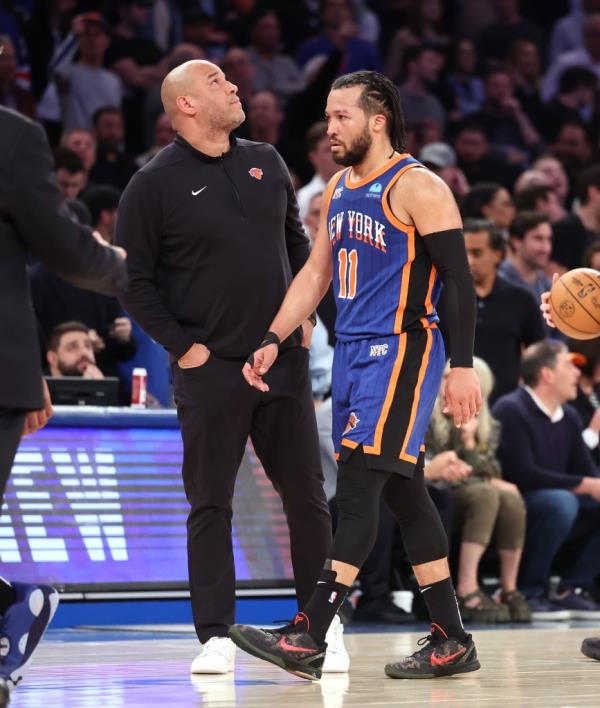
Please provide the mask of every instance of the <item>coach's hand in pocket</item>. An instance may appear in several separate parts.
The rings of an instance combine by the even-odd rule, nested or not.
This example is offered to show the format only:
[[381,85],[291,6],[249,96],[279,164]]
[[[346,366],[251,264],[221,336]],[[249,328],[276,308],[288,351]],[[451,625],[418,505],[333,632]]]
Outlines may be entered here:
[[182,369],[198,368],[204,365],[208,360],[211,354],[210,350],[204,345],[200,343],[194,343],[190,348],[178,361],[178,366]]

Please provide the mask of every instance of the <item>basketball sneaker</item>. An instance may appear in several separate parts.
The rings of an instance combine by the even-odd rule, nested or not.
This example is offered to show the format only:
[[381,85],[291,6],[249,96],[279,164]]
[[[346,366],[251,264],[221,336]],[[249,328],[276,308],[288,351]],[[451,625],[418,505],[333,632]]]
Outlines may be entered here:
[[228,635],[237,646],[253,656],[269,662],[295,675],[308,680],[316,680],[321,679],[327,644],[317,645],[307,631],[308,627],[305,615],[298,613],[292,623],[277,630],[270,630],[257,628],[245,625],[233,625],[230,629]]
[[453,638],[449,638],[440,626],[433,623],[430,635],[422,638],[418,641],[419,646],[424,645],[423,648],[395,663],[390,663],[385,666],[385,672],[389,677],[399,679],[426,679],[442,677],[475,671],[481,667],[477,657],[476,650],[471,635],[466,635],[465,641],[459,641]]
[[582,653],[587,657],[593,659],[600,661],[600,637],[592,637],[584,639],[581,648]]
[[31,662],[33,654],[54,614],[59,602],[58,592],[52,587],[44,585],[34,585],[12,582],[11,584],[16,594],[16,600],[0,619],[0,678],[4,679],[9,689],[13,689],[23,677],[25,671]]
[[190,670],[192,674],[225,674],[234,670],[236,648],[232,641],[227,637],[213,636],[202,645],[202,650],[198,656],[193,660]]
[[350,659],[344,644],[343,634],[344,630],[340,617],[336,614],[327,632],[325,640],[327,647],[325,659],[322,669],[322,673],[344,673],[348,672],[350,664]]

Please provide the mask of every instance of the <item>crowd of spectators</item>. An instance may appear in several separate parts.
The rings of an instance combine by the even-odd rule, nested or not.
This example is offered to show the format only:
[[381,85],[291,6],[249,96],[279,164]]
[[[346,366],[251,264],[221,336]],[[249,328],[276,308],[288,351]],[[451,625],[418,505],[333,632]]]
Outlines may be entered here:
[[[448,184],[460,205],[465,227],[465,241],[477,297],[476,357],[489,408],[473,427],[456,432],[437,407],[430,431],[427,477],[450,534],[458,535],[457,586],[464,615],[486,621],[528,618],[527,602],[536,618],[600,617],[595,580],[600,574],[599,508],[600,344],[566,341],[544,324],[538,309],[539,295],[549,288],[551,274],[583,265],[599,269],[600,263],[600,0],[560,0],[542,5],[530,0],[27,0],[0,5],[0,103],[41,122],[55,151],[57,179],[73,218],[89,224],[107,241],[112,241],[120,193],[136,170],[148,162],[175,136],[160,103],[160,83],[168,71],[185,61],[206,58],[219,64],[238,90],[247,118],[236,135],[274,145],[287,163],[297,189],[300,212],[308,234],[314,238],[324,187],[337,168],[331,157],[323,114],[327,93],[334,77],[359,69],[383,70],[398,86],[407,128],[407,149]],[[79,291],[32,264],[33,297],[49,374],[94,377],[119,373],[121,363],[136,356],[136,348],[157,355],[116,301]],[[375,556],[363,573],[362,615],[397,622],[407,619],[389,604],[390,546],[395,527],[383,510]],[[318,309],[322,323],[313,354],[313,376],[330,498],[335,490],[335,466],[326,441],[334,310],[331,292]],[[501,588],[492,601],[479,585],[479,565],[494,537]],[[551,574],[561,574],[561,586],[549,588]]]

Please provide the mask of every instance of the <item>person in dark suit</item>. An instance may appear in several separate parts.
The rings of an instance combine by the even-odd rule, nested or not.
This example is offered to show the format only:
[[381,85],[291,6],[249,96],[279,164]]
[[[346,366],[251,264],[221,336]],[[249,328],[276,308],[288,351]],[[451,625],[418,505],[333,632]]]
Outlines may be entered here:
[[[21,436],[35,431],[44,426],[52,412],[49,394],[43,382],[36,321],[31,301],[27,263],[29,253],[73,285],[109,295],[126,286],[125,252],[92,237],[91,231],[72,220],[66,208],[53,171],[53,158],[41,126],[11,110],[0,107],[0,153],[3,157],[0,166],[0,503]],[[0,577],[0,644],[9,651],[0,658],[0,706],[6,705],[9,690],[22,678],[24,665],[28,662],[56,608],[59,595],[49,586],[11,583]]]

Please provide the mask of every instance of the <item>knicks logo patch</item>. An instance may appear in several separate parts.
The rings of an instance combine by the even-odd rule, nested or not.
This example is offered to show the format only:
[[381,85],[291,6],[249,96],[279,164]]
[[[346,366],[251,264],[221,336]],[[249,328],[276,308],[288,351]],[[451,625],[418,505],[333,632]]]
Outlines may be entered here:
[[258,180],[262,180],[263,176],[263,170],[257,167],[253,167],[248,170],[250,176]]
[[360,420],[357,416],[355,412],[351,412],[345,429],[344,431],[344,435],[350,431],[356,428]]

